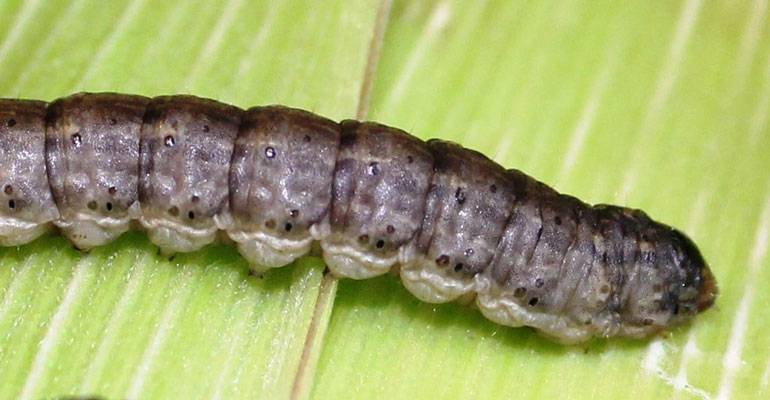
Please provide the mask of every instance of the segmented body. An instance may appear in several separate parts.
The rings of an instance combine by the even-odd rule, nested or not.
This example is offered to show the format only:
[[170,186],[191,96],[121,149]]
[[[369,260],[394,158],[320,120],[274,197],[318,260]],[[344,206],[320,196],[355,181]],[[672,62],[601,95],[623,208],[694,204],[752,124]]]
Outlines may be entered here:
[[0,100],[0,197],[0,244],[13,247],[33,240],[53,224],[78,248],[87,249],[114,240],[137,220],[163,252],[192,252],[226,234],[256,271],[283,266],[309,252],[314,241],[319,242],[324,260],[334,275],[358,279],[380,276],[396,266],[407,289],[421,300],[438,303],[471,296],[487,319],[508,326],[529,325],[562,342],[579,342],[595,336],[641,336],[672,327],[711,305],[716,292],[715,282],[694,244],[680,232],[650,219],[641,211],[606,205],[592,206],[558,192],[516,170],[507,170],[477,152],[438,139],[425,142],[393,127],[349,120],[337,123],[305,111],[277,106],[241,108],[191,96],[146,97],[111,93],[73,95],[50,103],[26,100]]

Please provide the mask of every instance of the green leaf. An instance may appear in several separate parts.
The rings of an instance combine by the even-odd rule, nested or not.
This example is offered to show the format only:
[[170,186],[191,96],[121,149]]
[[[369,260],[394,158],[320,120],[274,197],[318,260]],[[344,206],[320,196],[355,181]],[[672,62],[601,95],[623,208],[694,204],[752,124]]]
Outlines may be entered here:
[[[306,108],[335,119],[355,117],[361,97],[369,118],[403,128],[422,138],[438,137],[460,142],[586,201],[615,203],[637,208],[692,235],[709,261],[721,286],[717,306],[669,335],[649,341],[605,340],[572,347],[557,345],[523,328],[505,328],[489,322],[470,307],[457,304],[430,305],[414,300],[393,275],[361,281],[324,279],[321,259],[309,257],[259,278],[248,275],[246,264],[232,247],[214,246],[167,261],[142,233],[132,233],[87,254],[76,252],[65,240],[52,234],[20,248],[0,248],[0,398],[33,398],[93,394],[111,398],[389,397],[452,398],[661,398],[760,398],[770,396],[770,253],[770,11],[767,0],[650,2],[574,1],[481,2],[449,0],[378,2],[261,2],[237,1],[179,2],[152,0],[5,1],[0,1],[0,96],[51,99],[81,90],[112,90],[150,95],[187,92],[246,106],[271,102]],[[381,43],[372,39],[381,27],[386,29]]]

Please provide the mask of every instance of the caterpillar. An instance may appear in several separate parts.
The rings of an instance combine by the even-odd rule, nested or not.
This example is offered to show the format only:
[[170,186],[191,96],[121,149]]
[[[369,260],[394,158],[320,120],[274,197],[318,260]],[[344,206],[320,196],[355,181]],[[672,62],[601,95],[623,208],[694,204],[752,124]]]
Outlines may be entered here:
[[75,247],[85,250],[110,242],[134,226],[144,230],[163,253],[192,252],[220,239],[234,243],[255,272],[287,265],[319,244],[321,255],[332,275],[362,280],[397,270],[405,287],[420,300],[437,303],[470,298],[487,319],[506,326],[528,326],[555,340],[571,344],[597,337],[642,337],[677,326],[712,305],[717,293],[716,280],[695,244],[680,231],[653,220],[642,211],[610,205],[590,205],[557,191],[517,170],[506,169],[477,152],[437,138],[425,142],[398,129],[376,123],[347,120],[338,123],[306,111],[280,106],[253,107],[246,110],[212,100],[186,95],[153,97],[112,93],[79,93],[50,102],[0,98],[0,246],[19,246],[56,227]]

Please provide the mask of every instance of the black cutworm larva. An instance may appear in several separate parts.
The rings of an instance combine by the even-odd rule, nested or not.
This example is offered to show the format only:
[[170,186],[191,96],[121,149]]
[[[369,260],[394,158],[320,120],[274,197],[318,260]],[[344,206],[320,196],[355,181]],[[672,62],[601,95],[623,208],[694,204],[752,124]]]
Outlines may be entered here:
[[533,327],[558,341],[573,343],[596,337],[641,337],[673,327],[711,306],[716,295],[716,282],[696,246],[680,231],[654,221],[641,211],[608,205],[592,206],[556,191],[517,170],[503,168],[479,153],[439,139],[425,142],[402,131],[376,123],[348,120],[338,123],[305,111],[278,106],[242,109],[211,100],[188,96],[147,97],[112,93],[90,94],[82,93],[48,103],[28,100],[0,100],[0,245],[13,246],[32,241],[53,224],[78,248],[88,249],[113,240],[137,221],[164,252],[192,252],[226,234],[256,271],[280,267],[309,252],[314,241],[320,242],[325,262],[335,276],[360,279],[382,275],[397,265],[405,287],[421,300],[439,303],[471,295],[486,318],[504,325]]

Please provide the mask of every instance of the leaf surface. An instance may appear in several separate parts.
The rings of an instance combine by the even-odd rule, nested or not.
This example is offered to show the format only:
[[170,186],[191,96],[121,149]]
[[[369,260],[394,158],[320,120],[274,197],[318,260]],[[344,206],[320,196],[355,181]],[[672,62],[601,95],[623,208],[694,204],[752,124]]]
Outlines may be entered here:
[[[118,1],[74,0],[61,2],[0,0],[0,96],[50,100],[77,91],[116,91],[146,94],[193,93],[243,106],[276,103],[305,108],[335,119],[355,117],[360,98],[369,100],[367,118],[403,128],[420,137],[453,140],[485,153],[507,167],[520,169],[560,190],[594,203],[613,203],[643,209],[656,219],[684,229],[700,246],[721,285],[716,307],[668,336],[648,341],[606,340],[569,348],[554,344],[523,328],[505,328],[488,322],[472,308],[457,304],[430,305],[415,300],[392,275],[361,281],[323,279],[321,260],[309,256],[257,279],[232,247],[214,246],[167,261],[142,233],[133,233],[84,255],[53,234],[19,248],[0,248],[0,398],[34,398],[89,394],[112,398],[338,398],[353,395],[360,398],[626,398],[760,398],[770,395],[770,289],[770,37],[768,0],[742,2],[690,0],[673,2],[395,1],[384,26],[378,23],[378,2],[285,2],[122,0]],[[386,28],[380,47],[370,44],[378,28]]]

